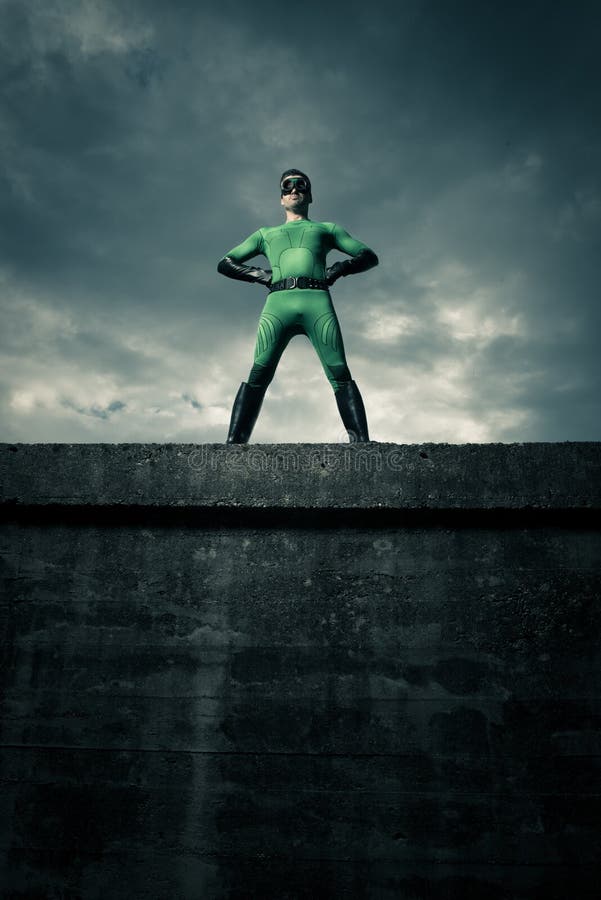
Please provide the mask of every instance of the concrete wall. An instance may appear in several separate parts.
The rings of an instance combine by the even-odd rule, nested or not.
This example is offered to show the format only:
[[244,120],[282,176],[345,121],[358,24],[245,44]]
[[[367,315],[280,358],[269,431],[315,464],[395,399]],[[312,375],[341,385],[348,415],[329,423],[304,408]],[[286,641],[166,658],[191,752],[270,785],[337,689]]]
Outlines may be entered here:
[[2,582],[1,834],[3,898],[320,898],[597,898],[601,869],[600,573],[601,445],[568,443],[508,445],[247,445],[0,445]]

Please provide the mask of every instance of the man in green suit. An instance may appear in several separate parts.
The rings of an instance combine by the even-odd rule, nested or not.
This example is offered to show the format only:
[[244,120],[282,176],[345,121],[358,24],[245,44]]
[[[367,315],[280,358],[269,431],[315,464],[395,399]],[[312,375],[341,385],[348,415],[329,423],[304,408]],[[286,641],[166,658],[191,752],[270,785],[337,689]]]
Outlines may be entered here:
[[[369,441],[367,421],[360,392],[350,373],[346,360],[341,332],[328,288],[339,278],[369,269],[378,264],[378,258],[372,250],[333,222],[314,222],[308,218],[308,208],[312,200],[310,179],[297,169],[288,169],[280,178],[281,203],[287,219],[281,226],[260,228],[220,260],[217,270],[228,277],[261,284],[270,289],[259,321],[253,364],[248,380],[240,385],[233,407],[227,443],[247,443],[260,410],[265,392],[274,375],[279,360],[290,339],[297,334],[307,334],[315,349],[334,391],[339,411],[351,442]],[[335,248],[351,256],[326,268],[326,254]],[[267,256],[271,269],[242,265],[245,261],[261,254]]]

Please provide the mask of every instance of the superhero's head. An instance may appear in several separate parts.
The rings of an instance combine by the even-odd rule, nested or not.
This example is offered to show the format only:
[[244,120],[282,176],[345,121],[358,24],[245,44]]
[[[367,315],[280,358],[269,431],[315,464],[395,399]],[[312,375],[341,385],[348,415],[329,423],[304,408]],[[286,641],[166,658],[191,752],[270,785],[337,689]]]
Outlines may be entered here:
[[312,203],[311,184],[310,179],[304,173],[297,169],[288,169],[282,175],[280,179],[280,186],[281,196],[290,192],[293,186],[296,186],[297,190],[305,196],[308,203]]

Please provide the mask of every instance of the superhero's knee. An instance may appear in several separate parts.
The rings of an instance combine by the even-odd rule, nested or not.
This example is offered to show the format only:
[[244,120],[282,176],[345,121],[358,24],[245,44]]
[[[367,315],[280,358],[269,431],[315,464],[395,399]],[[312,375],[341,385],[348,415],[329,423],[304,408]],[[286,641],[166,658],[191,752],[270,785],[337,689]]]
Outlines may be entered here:
[[351,374],[348,365],[341,365],[339,366],[328,366],[328,380],[336,392],[343,384],[347,384],[351,379]]
[[352,380],[350,371],[347,365],[333,365],[327,367],[327,375],[331,385],[335,392],[340,389],[343,385],[348,383]]
[[252,367],[247,382],[253,387],[267,387],[273,379],[275,372],[275,367],[255,363]]

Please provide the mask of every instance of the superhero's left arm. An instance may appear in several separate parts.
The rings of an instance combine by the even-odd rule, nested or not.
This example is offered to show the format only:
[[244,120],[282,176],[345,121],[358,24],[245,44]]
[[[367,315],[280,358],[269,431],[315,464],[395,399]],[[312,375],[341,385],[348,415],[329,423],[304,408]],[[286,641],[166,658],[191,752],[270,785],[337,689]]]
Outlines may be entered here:
[[337,278],[365,271],[378,265],[378,258],[374,251],[366,245],[354,238],[340,226],[336,225],[332,232],[335,248],[350,255],[351,259],[336,262],[326,270],[326,280],[330,286]]

